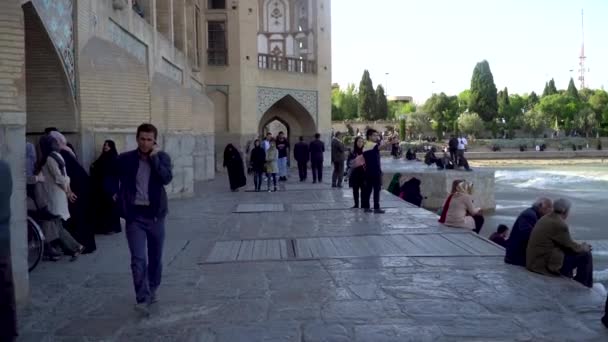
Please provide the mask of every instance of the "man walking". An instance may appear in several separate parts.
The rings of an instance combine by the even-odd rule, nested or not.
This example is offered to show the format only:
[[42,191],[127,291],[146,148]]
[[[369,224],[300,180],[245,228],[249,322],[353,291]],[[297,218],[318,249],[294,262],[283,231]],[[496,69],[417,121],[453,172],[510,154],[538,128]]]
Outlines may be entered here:
[[279,181],[287,181],[287,166],[288,162],[289,150],[290,146],[287,138],[285,137],[283,132],[281,131],[278,135],[276,142],[276,147],[278,151],[278,157],[279,177]]
[[295,144],[294,149],[294,159],[297,161],[298,167],[300,183],[306,181],[307,177],[307,164],[309,160],[310,156],[309,147],[304,141],[304,137],[300,136],[299,138],[299,142]]
[[450,158],[455,166],[458,166],[457,154],[458,146],[458,139],[453,135],[451,135],[451,137],[448,142],[448,149],[450,156]]
[[12,178],[9,165],[0,159],[0,341],[7,341],[11,342],[16,340],[17,332],[17,325],[16,306],[14,292],[14,286],[12,272],[10,246],[10,233],[9,226],[11,214],[10,200],[12,193]]
[[315,140],[311,142],[309,148],[310,154],[311,166],[313,177],[313,184],[317,183],[317,180],[320,184],[322,182],[323,162],[324,157],[322,156],[325,151],[325,147],[323,141],[320,140],[320,134],[316,132],[315,136]]
[[131,265],[133,281],[136,295],[136,310],[145,315],[149,315],[148,306],[156,302],[156,292],[161,282],[162,270],[162,256],[165,233],[164,221],[168,211],[167,197],[164,186],[168,185],[172,179],[172,168],[170,156],[166,153],[160,150],[156,142],[158,134],[156,127],[148,123],[144,123],[138,127],[136,136],[138,149],[120,155],[118,161],[118,167],[120,186],[117,196],[117,200],[121,215],[126,220],[126,235],[131,255]]
[[341,188],[344,174],[345,148],[343,142],[341,141],[342,135],[340,132],[336,132],[332,140],[332,156],[331,156],[334,169],[332,176],[332,188]]
[[362,208],[364,208],[366,212],[372,212],[370,205],[370,198],[373,191],[374,213],[382,214],[386,212],[380,208],[380,194],[382,183],[382,175],[379,145],[380,138],[378,132],[373,129],[369,129],[366,133],[367,140],[363,149],[363,154],[365,161],[365,183],[362,196]]

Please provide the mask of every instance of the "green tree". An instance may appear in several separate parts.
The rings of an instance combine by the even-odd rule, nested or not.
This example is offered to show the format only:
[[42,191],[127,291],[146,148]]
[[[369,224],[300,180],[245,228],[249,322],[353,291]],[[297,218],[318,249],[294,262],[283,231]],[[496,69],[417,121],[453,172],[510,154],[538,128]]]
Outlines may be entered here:
[[540,101],[537,95],[533,90],[528,97],[526,103],[526,110],[530,110]]
[[349,84],[343,94],[343,98],[341,104],[341,109],[343,113],[345,118],[350,120],[358,118],[358,95],[354,84]]
[[569,84],[566,92],[568,96],[570,96],[574,98],[579,99],[579,93],[574,83],[573,78],[570,78]]
[[579,112],[581,108],[580,102],[576,99],[564,94],[554,94],[542,98],[538,105],[534,108],[543,113],[548,118],[550,118],[552,123],[556,129],[564,129],[568,131],[572,129],[572,125],[575,114]]
[[549,125],[549,121],[547,117],[541,112],[533,109],[524,113],[523,118],[523,127],[524,131],[530,134],[535,138],[541,135],[544,131]]
[[439,94],[433,94],[425,103],[423,107],[433,121],[433,127],[438,138],[443,138],[444,132],[452,131],[453,133],[456,129],[456,121],[458,117],[458,98],[455,96],[448,96],[443,92]]
[[478,113],[485,122],[491,122],[496,118],[498,110],[497,95],[497,91],[490,68],[489,63],[485,60],[476,64],[474,69],[471,81],[469,105],[469,111]]
[[376,91],[376,113],[375,118],[377,119],[386,120],[388,117],[388,104],[384,89],[382,85],[378,85]]
[[608,129],[608,93],[603,90],[596,90],[594,94],[590,96],[589,101],[589,105],[596,115],[597,120],[604,129]]
[[365,120],[375,120],[376,106],[377,101],[372,81],[369,74],[368,70],[365,70],[361,79],[359,87],[358,102],[358,111],[359,117]]
[[586,106],[575,116],[574,120],[573,125],[575,129],[584,133],[588,138],[592,134],[593,130],[597,128],[598,122],[596,114],[592,108]]
[[405,116],[406,122],[406,133],[409,138],[413,138],[417,135],[423,134],[431,129],[431,120],[430,116],[426,113],[422,112],[414,112]]
[[545,84],[545,87],[542,96],[543,97],[551,95],[558,94],[557,88],[556,88],[554,79],[552,78],[550,81]]
[[405,118],[401,118],[400,120],[399,118],[399,138],[405,140],[406,138],[406,120]]
[[469,101],[470,103],[471,90],[467,89],[458,94],[458,104],[459,108],[458,112],[461,113],[468,111]]
[[466,134],[474,136],[479,136],[479,134],[483,132],[484,128],[484,122],[477,113],[465,113],[460,115],[457,121],[458,125],[460,131]]
[[343,98],[343,94],[339,88],[334,88],[333,90],[332,88],[331,103],[331,117],[332,121],[340,121],[344,120],[344,114],[341,107],[342,105]]

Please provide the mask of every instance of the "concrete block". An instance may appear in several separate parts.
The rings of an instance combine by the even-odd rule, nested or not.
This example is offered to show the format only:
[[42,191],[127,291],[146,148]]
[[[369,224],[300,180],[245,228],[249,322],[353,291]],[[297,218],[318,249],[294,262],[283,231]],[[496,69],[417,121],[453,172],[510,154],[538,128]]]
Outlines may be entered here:
[[494,191],[495,184],[494,171],[484,170],[475,170],[471,172],[456,170],[437,170],[434,166],[428,167],[424,164],[420,162],[410,162],[402,160],[386,159],[382,159],[383,179],[383,187],[386,188],[389,184],[394,174],[398,172],[404,177],[415,177],[421,180],[421,194],[427,198],[423,200],[423,207],[431,210],[435,210],[441,208],[448,194],[450,193],[453,181],[457,179],[464,179],[474,185],[474,192],[473,194],[475,205],[485,210],[494,210],[496,206]]

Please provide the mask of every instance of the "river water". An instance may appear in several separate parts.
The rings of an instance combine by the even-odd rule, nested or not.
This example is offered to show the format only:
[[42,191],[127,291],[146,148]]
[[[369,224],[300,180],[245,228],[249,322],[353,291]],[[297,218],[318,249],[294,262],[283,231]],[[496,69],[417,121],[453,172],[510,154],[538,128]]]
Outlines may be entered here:
[[486,217],[483,234],[487,236],[495,230],[498,224],[503,223],[510,227],[519,213],[526,208],[530,206],[535,199],[541,196],[545,196],[552,199],[563,198],[569,199],[573,203],[568,223],[574,240],[587,240],[593,247],[594,264],[596,280],[608,285],[608,165],[599,163],[595,164],[547,165],[543,166],[519,165],[484,167],[495,170],[495,195],[497,207],[494,213]]

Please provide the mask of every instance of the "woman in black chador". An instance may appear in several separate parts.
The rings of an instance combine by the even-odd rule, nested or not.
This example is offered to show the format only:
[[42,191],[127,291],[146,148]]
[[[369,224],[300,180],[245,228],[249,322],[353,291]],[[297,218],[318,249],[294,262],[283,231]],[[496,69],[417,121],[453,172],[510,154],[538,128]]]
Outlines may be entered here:
[[121,228],[120,219],[115,202],[112,195],[118,192],[118,176],[116,170],[116,165],[118,154],[114,141],[110,140],[106,140],[103,145],[102,152],[98,159],[91,165],[90,171],[92,182],[92,196],[91,200],[93,204],[95,228],[95,233],[100,234],[111,234],[121,232]]
[[238,191],[238,189],[246,185],[246,179],[244,171],[244,167],[242,158],[239,152],[232,144],[228,144],[225,149],[224,154],[224,159],[223,166],[227,168],[231,191]]

